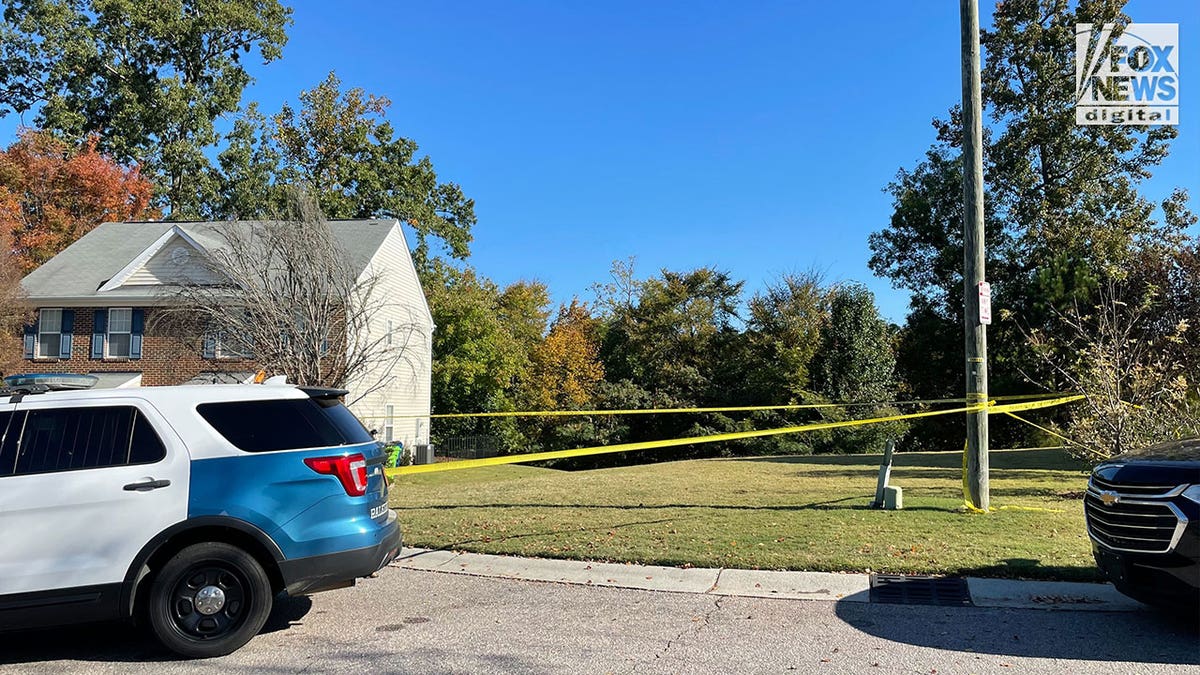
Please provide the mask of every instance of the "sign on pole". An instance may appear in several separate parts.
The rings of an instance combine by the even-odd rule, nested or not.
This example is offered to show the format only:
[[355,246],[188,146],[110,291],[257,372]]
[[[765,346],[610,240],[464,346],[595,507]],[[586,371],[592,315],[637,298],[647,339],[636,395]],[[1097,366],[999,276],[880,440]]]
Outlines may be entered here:
[[992,322],[991,297],[990,284],[985,281],[978,282],[979,308],[979,323],[983,325],[990,325]]

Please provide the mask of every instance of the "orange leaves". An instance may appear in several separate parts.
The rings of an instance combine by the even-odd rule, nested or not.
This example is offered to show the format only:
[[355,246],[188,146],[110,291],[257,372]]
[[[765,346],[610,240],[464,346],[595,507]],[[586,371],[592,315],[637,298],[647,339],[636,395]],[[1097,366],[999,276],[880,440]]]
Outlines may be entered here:
[[21,130],[18,141],[0,154],[0,240],[9,241],[15,262],[22,273],[28,273],[102,222],[151,218],[159,216],[150,206],[154,185],[141,176],[137,167],[123,167],[96,150],[97,139],[93,136],[76,148],[45,131]]
[[596,336],[596,322],[585,305],[575,300],[570,306],[561,308],[557,319],[544,340],[536,346],[531,357],[532,364],[528,385],[528,393],[534,405],[546,409],[577,409],[591,403],[596,387],[604,377],[604,370],[599,358],[599,348]]

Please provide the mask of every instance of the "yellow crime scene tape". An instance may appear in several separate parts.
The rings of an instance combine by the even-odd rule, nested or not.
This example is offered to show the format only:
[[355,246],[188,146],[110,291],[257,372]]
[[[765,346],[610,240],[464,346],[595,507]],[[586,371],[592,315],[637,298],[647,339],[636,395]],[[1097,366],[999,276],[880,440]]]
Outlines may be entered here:
[[1011,412],[1006,412],[1008,416],[1046,433],[1067,443],[1088,451],[1093,451],[1088,446],[1075,440],[1046,427],[1035,423],[1017,415]]
[[487,458],[398,467],[384,469],[387,476],[406,475],[540,461],[672,447],[738,440],[829,429],[842,428],[945,415],[985,411],[994,412],[1018,411],[1052,407],[1081,399],[1080,394],[1063,397],[997,405],[991,402],[950,409],[892,415],[866,419],[816,423],[771,429],[717,434],[704,436],[649,441],[536,453],[508,455]]
[[[967,472],[968,459],[966,442],[964,444],[962,460],[963,477],[962,481],[963,507],[967,511],[975,513],[985,513],[989,511],[1004,510],[1014,510],[1038,512],[1048,512],[1059,513],[1062,509],[1012,505],[993,507],[986,510],[980,508],[971,501],[969,494]],[[1028,406],[1028,404],[1011,404],[1003,406],[994,406],[989,408],[989,413],[1001,413],[1037,428],[1065,441],[1084,447],[1079,443],[1019,416],[1015,412],[1050,406]],[[1055,399],[1055,406],[1084,399],[1084,395],[1073,395]]]

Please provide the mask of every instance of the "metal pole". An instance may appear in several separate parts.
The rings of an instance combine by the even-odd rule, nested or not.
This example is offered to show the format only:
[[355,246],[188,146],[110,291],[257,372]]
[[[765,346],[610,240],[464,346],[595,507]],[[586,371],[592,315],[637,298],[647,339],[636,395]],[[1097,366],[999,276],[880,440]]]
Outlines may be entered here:
[[[960,0],[962,59],[962,84],[964,239],[964,312],[966,371],[966,398],[968,405],[987,402],[987,361],[986,328],[981,321],[979,299],[979,284],[984,281],[984,215],[979,27],[977,0]],[[967,471],[966,482],[969,499],[976,508],[986,510],[989,506],[988,418],[986,410],[967,414]]]

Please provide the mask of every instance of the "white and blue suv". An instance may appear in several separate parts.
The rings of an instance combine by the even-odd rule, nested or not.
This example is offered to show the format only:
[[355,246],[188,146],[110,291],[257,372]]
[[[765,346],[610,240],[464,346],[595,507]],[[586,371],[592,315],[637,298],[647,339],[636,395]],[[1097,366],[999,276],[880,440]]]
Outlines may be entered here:
[[144,620],[167,648],[187,657],[214,657],[237,650],[261,630],[277,594],[301,595],[348,586],[380,569],[397,555],[402,540],[396,516],[388,507],[383,449],[339,400],[344,391],[272,385],[216,385],[50,392],[35,383],[0,391],[0,630],[114,619]]

